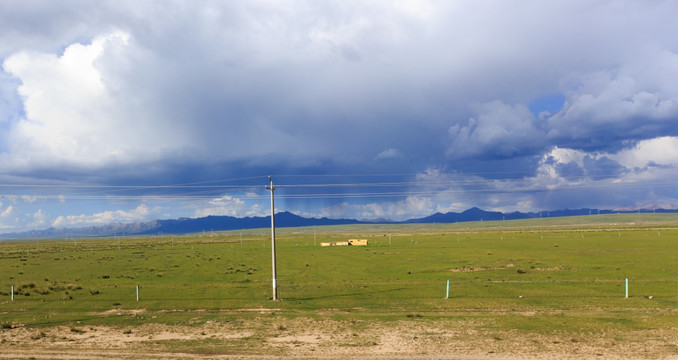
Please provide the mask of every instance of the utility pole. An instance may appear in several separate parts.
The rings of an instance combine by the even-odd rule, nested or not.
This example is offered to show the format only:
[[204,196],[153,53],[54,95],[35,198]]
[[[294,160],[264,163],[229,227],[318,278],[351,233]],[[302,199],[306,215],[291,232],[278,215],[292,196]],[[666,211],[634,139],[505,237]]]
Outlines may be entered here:
[[272,262],[272,300],[277,302],[276,266],[275,236],[275,231],[274,208],[274,192],[275,188],[270,175],[269,178],[269,185],[265,188],[271,191],[271,224]]

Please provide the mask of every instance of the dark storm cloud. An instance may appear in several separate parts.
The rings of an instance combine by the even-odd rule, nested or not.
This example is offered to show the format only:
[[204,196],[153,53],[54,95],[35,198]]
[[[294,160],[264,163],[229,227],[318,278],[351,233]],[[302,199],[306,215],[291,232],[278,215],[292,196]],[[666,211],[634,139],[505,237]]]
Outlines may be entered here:
[[[266,3],[152,2],[119,6],[107,3],[92,9],[80,2],[56,11],[43,30],[67,48],[69,35],[82,28],[84,36],[101,36],[116,30],[126,35],[127,42],[108,41],[94,63],[113,106],[121,108],[119,117],[133,118],[139,137],[127,137],[130,151],[119,156],[137,159],[141,148],[136,141],[154,138],[157,151],[151,158],[171,156],[209,163],[279,155],[293,163],[310,163],[342,156],[348,162],[378,160],[381,152],[391,149],[420,162],[436,153],[433,164],[447,163],[447,158],[507,159],[542,153],[554,145],[596,150],[619,149],[624,140],[651,138],[670,128],[675,114],[676,87],[636,68],[644,58],[627,49],[647,39],[648,34],[635,32],[652,22],[635,15],[625,22],[615,17],[628,11],[601,4],[572,3],[549,6],[529,2],[520,7],[474,5],[408,4],[393,6],[376,3],[283,2],[274,5]],[[566,92],[567,100],[563,110],[543,120],[530,113],[525,104],[554,91]],[[660,60],[648,53],[668,71],[676,66],[669,53]],[[21,10],[19,15],[26,20],[43,17],[43,11]],[[25,38],[37,38],[41,30],[23,31],[18,24],[15,30]],[[644,130],[637,124],[645,118],[659,123]],[[660,4],[640,9],[659,17]],[[616,76],[619,56],[630,61]],[[577,59],[580,52],[587,51],[586,59]],[[619,40],[632,33],[630,43]],[[102,8],[112,13],[105,17]],[[77,163],[77,153],[70,156]],[[448,138],[441,130],[447,128]]]

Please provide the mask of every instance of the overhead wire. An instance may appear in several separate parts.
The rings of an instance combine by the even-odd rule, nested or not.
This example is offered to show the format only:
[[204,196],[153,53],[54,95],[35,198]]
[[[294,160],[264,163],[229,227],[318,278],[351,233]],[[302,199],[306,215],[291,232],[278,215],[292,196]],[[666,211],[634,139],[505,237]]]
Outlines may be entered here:
[[[578,184],[539,184],[526,183],[529,179],[486,179],[424,180],[385,182],[343,182],[321,183],[288,183],[276,184],[276,189],[293,189],[293,193],[278,192],[277,197],[287,199],[377,198],[417,196],[431,196],[443,194],[466,193],[511,193],[567,191],[606,188],[628,188],[642,186],[664,187],[678,185],[678,180],[633,181]],[[8,193],[3,196],[33,196],[48,199],[99,200],[201,200],[229,196],[255,199],[268,197],[264,191],[264,184],[223,184],[228,182],[264,179],[264,175],[230,179],[226,179],[176,184],[154,185],[113,185],[68,183],[54,184],[24,184],[0,183],[0,189],[25,189],[44,190],[44,193]],[[343,192],[317,192],[295,193],[300,189],[352,188],[359,191]],[[336,175],[302,175],[307,177],[400,176],[404,174],[386,174],[360,175],[338,174]],[[401,191],[375,191],[375,189],[405,188]],[[564,181],[581,179],[581,177],[558,177]],[[287,178],[300,175],[276,175],[275,178]],[[52,194],[55,189],[62,189],[62,194]],[[506,174],[493,172],[484,174]],[[497,187],[499,181],[503,188]],[[139,191],[144,194],[135,194]],[[599,174],[603,176],[612,174]]]

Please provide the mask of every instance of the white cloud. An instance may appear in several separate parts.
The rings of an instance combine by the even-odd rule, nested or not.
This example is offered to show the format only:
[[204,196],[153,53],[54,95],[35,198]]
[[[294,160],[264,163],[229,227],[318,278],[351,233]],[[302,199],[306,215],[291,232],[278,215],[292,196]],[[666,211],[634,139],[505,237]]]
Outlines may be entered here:
[[642,168],[652,164],[659,165],[678,167],[678,137],[665,136],[656,138],[640,141],[634,147],[623,150],[615,154],[610,155],[611,158],[628,168]]
[[340,204],[322,209],[320,216],[332,218],[354,218],[367,220],[381,218],[396,220],[404,220],[408,218],[419,216],[429,216],[436,207],[431,198],[427,197],[413,196],[407,196],[404,200],[397,201],[362,204],[353,204],[345,202]]
[[551,152],[545,155],[545,158],[551,157],[558,163],[575,163],[582,167],[584,166],[583,161],[585,157],[590,155],[583,151],[571,149],[555,147]]
[[474,116],[469,119],[467,124],[463,126],[458,124],[453,125],[448,129],[451,143],[445,155],[453,158],[490,157],[506,158],[533,152],[543,146],[543,132],[538,130],[535,125],[536,118],[526,106],[520,104],[511,106],[499,101],[494,101],[489,103],[477,104],[473,106]]
[[30,218],[28,226],[30,228],[38,228],[46,226],[48,223],[48,215],[43,212],[42,209],[39,209],[31,215]]
[[549,190],[541,196],[537,193],[531,194],[535,205],[553,209],[568,207],[592,207],[605,208],[662,206],[671,208],[673,203],[678,203],[678,195],[673,191],[678,173],[678,137],[659,137],[642,141],[631,147],[615,152],[587,152],[579,150],[556,148],[544,154],[536,176],[524,179],[522,185],[536,190]]
[[[12,214],[13,208],[12,204],[11,206],[10,204],[6,209],[1,212],[3,213],[0,213],[0,217],[5,218]],[[1,207],[1,203],[0,205]]]
[[24,101],[25,117],[12,126],[8,134],[12,152],[2,154],[0,158],[7,165],[23,168],[47,166],[51,164],[70,164],[80,166],[103,166],[115,162],[132,163],[155,156],[168,148],[180,147],[182,143],[178,137],[169,136],[170,132],[152,132],[143,124],[151,119],[140,118],[129,99],[116,98],[102,72],[98,63],[105,63],[113,50],[120,51],[127,46],[130,36],[126,32],[117,31],[93,39],[88,45],[77,43],[67,46],[61,55],[23,51],[8,57],[3,64],[3,69],[22,81],[18,91]]
[[10,195],[5,195],[6,198],[10,200],[13,204],[34,204],[42,200],[46,199],[47,198],[43,196],[31,195],[14,195],[8,194]]
[[158,211],[158,209],[151,209],[146,204],[142,204],[131,210],[127,211],[123,210],[107,211],[97,213],[89,215],[77,215],[59,216],[52,222],[51,226],[59,228],[69,227],[92,226],[103,225],[112,223],[131,222],[149,220],[148,216]]
[[389,148],[379,153],[375,158],[377,160],[397,159],[402,157],[402,155],[398,150],[393,148]]
[[216,198],[212,199],[206,204],[196,204],[197,209],[194,214],[195,217],[203,217],[213,215],[222,215],[238,217],[255,216],[261,216],[270,215],[270,209],[264,209],[258,204],[251,205],[239,198],[227,195]]
[[594,72],[575,74],[561,78],[561,88],[567,98],[563,110],[548,118],[548,138],[557,142],[566,142],[583,147],[616,150],[624,140],[642,140],[669,134],[678,135],[674,121],[678,115],[678,86],[665,80],[678,75],[678,53],[650,49],[648,53],[644,54],[642,62],[633,62],[612,68]]

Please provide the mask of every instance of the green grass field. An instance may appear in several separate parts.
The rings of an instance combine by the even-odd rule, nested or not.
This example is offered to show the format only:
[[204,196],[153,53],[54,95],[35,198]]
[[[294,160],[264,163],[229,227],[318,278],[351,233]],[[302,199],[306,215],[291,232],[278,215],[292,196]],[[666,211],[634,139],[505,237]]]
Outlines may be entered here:
[[[11,241],[0,244],[0,321],[3,327],[47,328],[60,325],[131,326],[149,323],[201,325],[208,321],[236,321],[257,316],[242,309],[271,309],[286,320],[299,318],[388,322],[399,321],[469,321],[498,333],[516,331],[526,334],[568,333],[574,336],[614,331],[672,330],[678,327],[678,216],[642,214],[477,223],[414,225],[371,225],[282,229],[277,231],[278,293],[281,301],[271,302],[271,247],[268,229],[233,232],[139,238]],[[371,245],[364,247],[321,247],[320,242],[345,240],[349,238],[368,238]],[[118,310],[144,309],[145,316],[123,317],[115,315]],[[629,278],[629,298],[625,298],[625,278]],[[449,298],[445,298],[447,280],[450,284]],[[138,285],[140,300],[135,299]],[[11,285],[15,293],[11,302]]]

